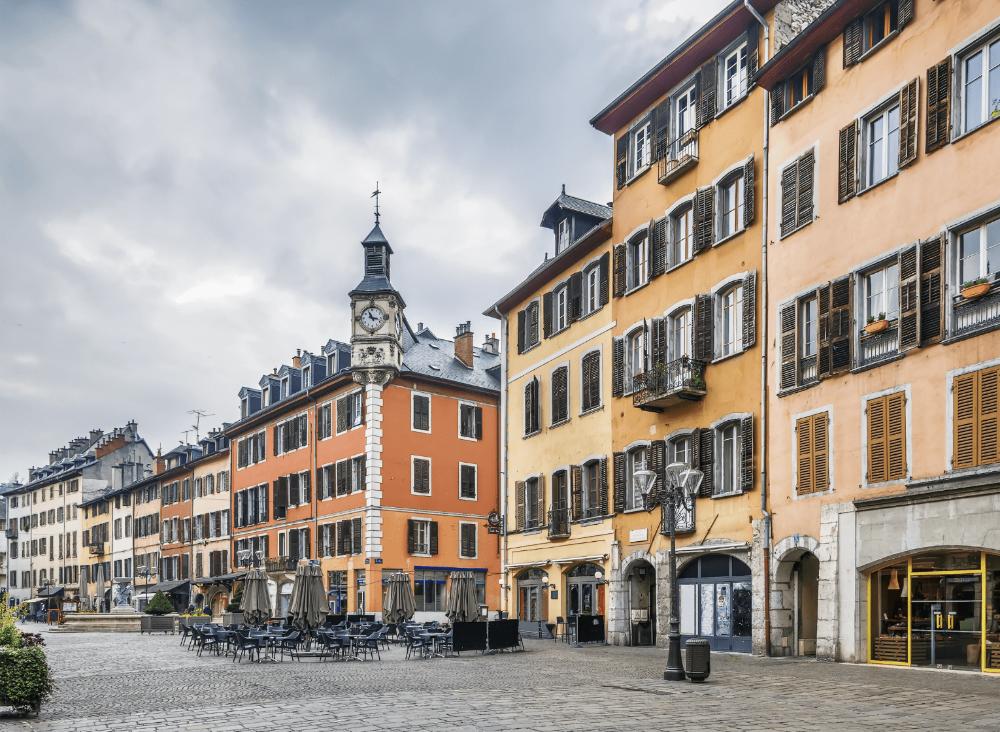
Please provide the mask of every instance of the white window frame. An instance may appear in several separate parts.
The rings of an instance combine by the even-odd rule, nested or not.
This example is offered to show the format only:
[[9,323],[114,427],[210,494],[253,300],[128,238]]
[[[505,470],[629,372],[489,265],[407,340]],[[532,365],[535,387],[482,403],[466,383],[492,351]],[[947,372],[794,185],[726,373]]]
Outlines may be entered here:
[[311,375],[312,373],[311,366],[308,364],[302,367],[302,385],[303,389],[307,389],[311,387]]
[[367,460],[365,463],[365,474],[360,474],[356,469],[359,459],[366,457],[365,453],[360,453],[352,456],[349,460],[349,465],[351,485],[351,494],[365,491],[367,481]]
[[[680,266],[693,258],[693,195],[680,201],[671,208],[667,213],[668,264],[670,269]],[[679,240],[676,230],[682,220],[686,229],[683,252],[678,248]],[[677,254],[683,255],[678,258]]]
[[337,429],[339,420],[338,421],[336,412],[340,409],[338,404],[332,416],[334,421],[333,426],[334,434],[339,435],[363,427],[364,423],[362,417],[364,402],[364,389],[357,389],[347,393],[341,394],[335,397],[333,401],[337,403],[342,399],[346,397],[352,397],[352,403],[353,419],[346,429],[341,431]]
[[625,512],[643,510],[642,497],[636,494],[636,487],[634,483],[634,474],[638,468],[635,467],[634,455],[639,449],[644,451],[642,468],[648,468],[650,463],[650,453],[651,443],[647,441],[637,441],[625,447],[627,493],[625,499]]
[[[713,425],[714,444],[714,466],[713,497],[726,497],[739,494],[741,490],[740,483],[742,459],[742,416],[730,415]],[[723,463],[726,437],[724,432],[730,428],[734,431],[733,446],[732,485],[729,490],[724,490],[724,479],[725,475]]]
[[[470,501],[474,502],[478,500],[478,468],[477,464],[462,462],[458,462],[458,496],[459,500]],[[467,497],[462,495],[462,467],[470,467],[473,469],[474,479],[474,484],[475,495],[472,497]]]
[[570,244],[570,226],[571,222],[568,216],[559,221],[557,228],[556,253],[557,255],[566,250]]
[[[813,358],[818,356],[818,297],[814,295],[797,299],[795,307],[799,310],[796,314],[797,320],[797,326],[799,331],[796,335],[798,352],[797,359]],[[815,306],[816,317],[811,320],[806,317],[809,305]],[[807,325],[812,322],[811,337],[807,337]],[[812,349],[807,352],[807,348]]]
[[600,299],[600,268],[599,264],[590,264],[583,271],[583,316],[589,315],[597,311],[601,308]]
[[[715,196],[717,204],[716,226],[716,245],[744,231],[746,182],[743,169],[744,163],[741,163],[738,167],[724,174],[715,184]],[[735,206],[728,210],[724,204],[726,197],[732,189],[736,201]],[[730,214],[733,216],[733,225],[731,229],[727,228],[727,220]]]
[[[278,427],[280,440],[276,446],[278,456],[289,454],[308,447],[309,443],[308,434],[309,426],[308,412],[304,411],[276,422],[273,426]],[[306,444],[291,448],[291,450],[285,451],[282,446],[284,434],[284,430],[286,425],[297,420],[302,416],[306,416],[307,433],[306,440]],[[274,440],[274,432],[272,428],[271,433],[271,439]]]
[[[418,455],[411,455],[410,466],[410,494],[423,497],[429,497],[433,495],[433,474],[432,461],[430,457]],[[428,489],[427,493],[414,491],[415,477],[415,464],[417,460],[425,460],[428,464]]]
[[633,126],[629,131],[628,154],[628,160],[629,180],[633,179],[643,173],[652,165],[652,126],[650,118],[646,117]]
[[[747,94],[749,87],[748,52],[748,41],[744,39],[735,46],[720,56],[720,70],[719,77],[721,81],[721,92],[719,96],[721,100],[720,111],[727,109],[742,100]],[[735,90],[731,98],[730,96],[729,69],[730,61],[735,59]]]
[[[899,171],[899,138],[902,133],[902,124],[898,94],[897,94],[860,119],[861,139],[861,153],[860,157],[861,173],[859,177],[862,190],[867,190],[897,175]],[[871,147],[873,138],[872,127],[876,121],[882,121],[883,129],[881,138],[882,150],[880,155],[881,177],[875,177],[872,167]],[[892,110],[896,111],[895,145],[891,144],[889,121]],[[895,156],[894,168],[891,168],[892,156]]]
[[[667,319],[667,361],[671,362],[685,356],[692,357],[693,307],[693,300],[685,300],[672,306],[666,315]],[[679,321],[682,325],[681,329],[682,337],[678,342],[682,345],[679,354],[675,345]]]
[[[581,479],[583,484],[581,487],[581,507],[584,514],[584,520],[590,520],[598,518],[599,514],[597,515],[587,516],[591,509],[600,509],[600,481],[601,457],[593,457],[583,462],[581,466]],[[593,474],[597,487],[596,505],[591,507],[589,499],[588,475]]]
[[[994,28],[986,35],[962,51],[957,56],[957,96],[958,105],[957,116],[958,120],[957,131],[957,136],[968,134],[987,124],[1000,116],[994,117],[992,112],[989,108],[989,76],[991,64],[1000,72],[1000,45],[996,46],[998,58],[994,61],[991,57],[990,50],[991,45],[1000,42],[1000,36]],[[969,59],[978,53],[982,54],[980,82],[982,87],[980,109],[982,120],[974,126],[970,127],[967,117],[967,63]]]
[[553,297],[553,334],[557,333],[568,327],[568,309],[569,305],[568,298],[568,284],[564,284],[556,288]]
[[[894,257],[861,271],[858,278],[861,291],[860,303],[861,309],[859,321],[863,328],[869,317],[877,318],[879,314],[884,313],[887,320],[891,321],[899,319],[900,309],[900,283],[898,259]],[[881,304],[879,308],[871,309],[871,301],[874,296],[871,283],[871,276],[882,273],[882,289],[878,294]],[[888,309],[889,295],[894,289],[895,293],[895,312]],[[888,276],[893,270],[895,274],[895,282],[893,287],[888,285]]]
[[458,423],[457,428],[457,434],[458,438],[467,441],[476,442],[480,440],[475,437],[475,426],[473,422],[473,436],[467,436],[462,434],[462,407],[464,406],[472,408],[481,407],[478,403],[466,400],[459,400],[457,407],[457,418]]
[[[433,401],[430,393],[417,391],[412,391],[410,403],[410,425],[411,431],[424,434],[431,434],[433,423],[432,410],[432,405]],[[414,427],[415,419],[415,401],[417,397],[426,397],[428,405],[428,429],[425,430]]]
[[325,437],[319,437],[319,426],[317,421],[316,429],[318,441],[323,441],[331,439],[334,436],[336,428],[336,410],[334,400],[328,400],[321,403],[317,408],[317,418],[321,409],[328,408],[329,410],[329,415],[330,423],[329,434]]
[[694,433],[694,429],[681,429],[672,433],[665,438],[665,442],[667,449],[667,464],[678,462],[676,455],[676,443],[682,440],[686,442],[687,459],[686,464],[690,465],[694,447],[692,443]]
[[[431,537],[430,526],[432,522],[430,519],[416,518],[412,518],[415,527],[414,536],[414,551],[413,556],[423,556],[427,557],[431,556]],[[416,526],[422,526],[422,530],[424,537],[424,543],[422,547],[418,545],[417,541],[420,531]]]
[[[680,142],[683,135],[692,130],[696,129],[697,121],[697,83],[693,77],[684,82],[671,96],[671,121],[670,128],[673,139],[674,149],[669,152],[673,157],[677,157],[681,148]],[[681,105],[682,100],[687,103],[682,112]],[[682,122],[688,123],[682,126]]]
[[279,385],[280,383],[279,389],[280,399],[287,398],[290,394],[290,377],[286,375],[280,379]]
[[[646,352],[645,331],[642,322],[625,333],[624,340],[625,355],[624,360],[624,377],[625,383],[624,394],[632,394],[635,390],[635,376],[645,371]],[[637,365],[635,361],[637,353],[634,344],[637,340],[639,347],[638,349],[641,363]]]
[[[745,296],[743,285],[747,273],[741,273],[725,280],[714,287],[712,292],[713,296],[714,324],[713,331],[715,360],[720,360],[743,353],[743,300]],[[734,308],[732,342],[726,344],[725,321],[726,299],[732,295]],[[731,349],[726,351],[727,346]]]
[[544,488],[540,474],[536,474],[525,477],[524,481],[525,501],[524,515],[525,531],[539,531],[544,525],[544,516],[541,515],[537,516],[537,523],[530,527],[528,526],[529,520],[529,515],[538,510],[538,501],[536,496],[535,500],[529,500],[529,486],[533,480],[536,491],[543,492]]
[[[1000,227],[1000,211],[994,210],[989,214],[970,225],[959,226],[952,230],[952,236],[954,243],[954,278],[953,282],[955,291],[959,291],[964,282],[982,278],[995,282],[1000,274],[1000,267],[994,272],[988,272],[989,253],[988,228],[992,223]],[[978,266],[976,276],[967,280],[962,274],[962,237],[974,231],[978,232],[979,240]]]
[[[459,559],[478,559],[478,523],[467,521],[459,521],[458,544],[458,550],[457,555]],[[467,556],[462,554],[462,527],[469,526],[473,527],[474,545],[474,552],[472,556]]]

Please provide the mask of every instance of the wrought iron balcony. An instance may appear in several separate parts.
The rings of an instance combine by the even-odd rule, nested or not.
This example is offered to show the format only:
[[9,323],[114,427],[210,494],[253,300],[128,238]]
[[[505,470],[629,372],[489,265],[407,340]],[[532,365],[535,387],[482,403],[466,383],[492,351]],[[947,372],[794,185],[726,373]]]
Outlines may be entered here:
[[16,540],[19,535],[17,526],[13,527],[9,527],[5,529],[5,538],[9,540]]
[[698,133],[697,129],[692,129],[667,143],[659,158],[658,165],[658,183],[666,185],[684,172],[698,164]]
[[279,557],[271,557],[265,559],[265,570],[268,572],[295,572],[297,561],[286,556]]
[[658,411],[678,403],[701,400],[707,393],[704,373],[706,362],[684,356],[668,363],[656,364],[649,370],[634,376],[633,405],[641,409]]
[[859,366],[867,366],[891,359],[899,354],[899,319],[890,320],[885,330],[872,334],[861,333],[860,342]]
[[959,336],[1000,326],[1000,287],[994,285],[991,291],[985,295],[974,299],[968,299],[957,295],[953,301],[953,321],[952,336]]
[[570,513],[568,508],[559,508],[549,510],[548,515],[548,538],[564,538],[570,536]]
[[87,546],[92,556],[103,556],[105,553],[105,546],[104,542],[92,542]]

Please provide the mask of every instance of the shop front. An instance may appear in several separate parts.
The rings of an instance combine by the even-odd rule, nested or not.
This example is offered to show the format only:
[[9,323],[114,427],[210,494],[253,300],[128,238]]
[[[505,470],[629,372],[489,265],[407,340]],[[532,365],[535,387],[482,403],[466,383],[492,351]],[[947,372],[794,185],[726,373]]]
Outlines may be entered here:
[[738,558],[724,554],[708,554],[691,561],[683,568],[678,577],[680,608],[680,630],[682,642],[694,637],[706,638],[714,651],[752,652],[752,581],[750,567]]

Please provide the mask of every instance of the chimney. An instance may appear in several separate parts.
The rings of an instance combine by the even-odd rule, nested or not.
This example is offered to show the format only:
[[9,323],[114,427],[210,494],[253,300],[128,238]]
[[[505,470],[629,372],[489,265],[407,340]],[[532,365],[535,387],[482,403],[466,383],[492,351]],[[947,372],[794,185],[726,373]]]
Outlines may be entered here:
[[482,351],[488,354],[497,355],[499,352],[499,343],[495,333],[490,333],[485,339],[482,347]]
[[296,349],[296,355],[292,359],[292,366],[297,369],[301,368],[301,349]]
[[154,458],[154,474],[160,474],[166,470],[166,461],[162,454],[162,449],[158,447],[157,452]]
[[53,450],[55,451],[50,451],[49,456],[49,465],[53,464],[58,461],[59,457],[59,450]]
[[473,333],[471,329],[471,321],[467,321],[457,327],[454,345],[455,357],[469,368],[473,368]]
[[103,435],[103,431],[100,429],[92,429],[89,433],[89,439],[91,445],[95,444]]

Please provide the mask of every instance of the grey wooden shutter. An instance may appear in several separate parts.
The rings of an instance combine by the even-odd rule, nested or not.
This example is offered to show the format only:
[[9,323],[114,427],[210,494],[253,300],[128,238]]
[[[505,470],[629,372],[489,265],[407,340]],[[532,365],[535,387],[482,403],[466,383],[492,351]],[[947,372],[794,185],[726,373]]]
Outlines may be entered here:
[[599,302],[600,306],[606,305],[609,301],[609,274],[610,254],[606,251],[601,257],[599,261]]
[[770,125],[773,126],[779,121],[785,112],[785,100],[787,81],[783,81],[775,85],[769,94],[770,106]]
[[751,348],[755,344],[756,332],[756,272],[749,272],[743,280],[743,293],[742,346],[744,350]]
[[483,408],[478,406],[474,408],[474,435],[476,439],[482,439],[483,435]]
[[852,122],[840,130],[839,135],[838,158],[838,203],[843,203],[857,195],[857,143],[858,125],[856,120],[852,120]]
[[818,50],[812,60],[811,71],[813,87],[812,92],[813,95],[817,94],[825,87],[826,47],[824,46]]
[[435,557],[438,553],[439,544],[438,527],[438,522],[434,521],[429,522],[430,546],[430,554]]
[[697,190],[694,201],[693,220],[694,238],[692,250],[696,254],[711,246],[713,242],[714,226],[714,187],[708,187]]
[[287,504],[288,500],[287,489],[287,484],[283,486],[284,477],[273,481],[274,511],[274,515],[275,519],[284,518],[287,512]]
[[514,485],[515,501],[515,530],[520,531],[524,531],[525,515],[525,481],[516,481]]
[[350,493],[350,461],[343,460],[336,463],[337,496],[342,496]]
[[538,483],[537,500],[537,513],[539,524],[545,523],[545,491],[544,476],[539,476],[537,479]]
[[624,453],[616,452],[613,456],[614,484],[614,496],[613,500],[614,510],[617,513],[625,512],[626,502],[627,480],[626,475],[626,457]]
[[899,93],[900,122],[899,139],[899,158],[898,167],[901,169],[910,165],[916,161],[918,152],[917,133],[918,121],[918,91],[919,79],[913,79]]
[[694,304],[694,324],[693,333],[694,343],[693,354],[695,359],[706,361],[711,361],[713,357],[713,327],[714,321],[712,295],[697,295]]
[[920,317],[919,332],[920,344],[924,345],[936,342],[942,338],[944,330],[943,265],[947,234],[944,233],[921,242],[919,246],[919,272],[920,280],[919,301]]
[[606,516],[609,512],[608,468],[606,458],[601,458],[599,468],[599,487],[600,507],[601,515]]
[[671,106],[670,99],[668,98],[654,109],[653,118],[654,141],[653,160],[659,160],[665,158],[670,139],[669,134],[671,114]]
[[579,319],[582,313],[582,296],[583,272],[576,272],[570,276],[568,283],[568,301],[567,305],[568,315],[568,322],[573,322]]
[[572,513],[573,520],[580,520],[583,516],[583,477],[582,466],[575,465],[570,467],[569,476],[570,482]]
[[616,188],[619,190],[624,187],[627,179],[628,167],[628,150],[630,135],[626,130],[616,141]]
[[338,399],[336,403],[337,413],[337,431],[340,432],[346,431],[350,426],[349,413],[350,397]]
[[551,382],[551,408],[552,412],[551,417],[553,425],[568,419],[568,368],[564,366],[558,368],[552,373]]
[[550,337],[553,329],[553,292],[546,292],[543,296],[543,334],[545,338]]
[[897,12],[897,26],[900,30],[913,20],[915,13],[915,0],[899,0]]
[[[416,554],[415,533],[415,520],[411,519],[407,519],[407,550],[409,555]],[[341,554],[340,547],[338,545],[338,554]]]
[[796,226],[800,227],[813,220],[814,204],[814,190],[815,156],[814,150],[810,150],[799,158],[797,168],[798,172],[796,216]]
[[652,369],[655,372],[659,366],[661,369],[666,362],[667,356],[667,318],[653,318],[651,322],[650,333],[650,361]]
[[780,368],[779,389],[789,389],[796,386],[798,377],[797,351],[797,325],[798,303],[794,301],[781,307],[779,314],[780,342],[781,346],[780,351],[781,364]]
[[756,83],[755,77],[757,72],[759,63],[758,59],[759,37],[759,24],[755,21],[751,21],[748,27],[747,34],[747,47],[746,51],[747,59],[747,68],[748,90],[753,88]]
[[740,486],[742,493],[752,490],[754,482],[754,421],[752,415],[742,418],[740,427],[741,447]]
[[[712,497],[714,490],[714,448],[715,430],[711,428],[706,428],[699,431],[697,448],[699,455],[699,464],[704,476],[697,495],[704,497]],[[691,449],[695,449],[694,444]]]
[[621,397],[624,392],[624,337],[614,337],[612,343],[612,393],[614,397]]
[[273,426],[273,455],[276,456],[279,454],[279,426]]
[[[655,440],[651,442],[650,453],[650,469],[656,474],[656,482],[655,487],[657,495],[664,495],[666,484],[666,471],[667,463],[666,444],[664,440]],[[652,506],[646,506],[648,511]]]
[[853,279],[850,275],[832,282],[830,292],[830,373],[835,374],[849,370],[852,364],[853,320],[852,308],[853,298]]
[[293,530],[288,533],[287,557],[293,560],[297,560],[301,556],[299,552],[300,551],[299,542],[300,538],[298,530]]
[[843,33],[843,66],[845,69],[855,64],[859,61],[863,51],[862,38],[863,40],[863,17],[859,17],[847,24]]
[[525,310],[521,310],[517,312],[517,351],[519,354],[524,352],[525,348],[525,336],[526,314]]
[[667,239],[667,219],[663,217],[651,223],[650,228],[651,256],[651,261],[650,276],[654,278],[664,273],[666,269]]
[[614,245],[613,254],[614,283],[613,290],[614,297],[622,297],[626,289],[626,253],[624,244]]
[[362,554],[362,521],[360,517],[352,519],[352,554]]
[[918,346],[920,342],[919,325],[919,295],[918,248],[915,244],[902,251],[899,256],[899,347],[899,351],[906,351]]
[[816,289],[818,323],[817,324],[817,376],[821,378],[830,375],[831,363],[830,316],[830,293],[831,287],[828,283]]
[[782,171],[780,179],[781,195],[781,206],[780,233],[782,237],[789,235],[796,227],[797,196],[798,178],[798,161],[794,161],[785,167]]
[[716,111],[717,84],[716,61],[714,55],[709,61],[703,64],[698,74],[697,91],[696,126],[701,128],[715,117]]
[[952,61],[950,56],[927,69],[926,114],[926,129],[925,152],[930,153],[949,143],[950,139],[951,112],[950,108],[951,96]]
[[528,320],[526,328],[526,346],[531,347],[539,342],[539,314],[540,308],[537,301],[528,306],[527,315]]
[[742,224],[744,228],[748,228],[754,220],[755,214],[755,171],[754,173],[755,162],[753,156],[745,163],[743,172],[744,178],[744,205],[743,220]]

